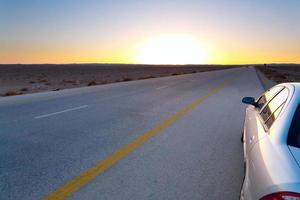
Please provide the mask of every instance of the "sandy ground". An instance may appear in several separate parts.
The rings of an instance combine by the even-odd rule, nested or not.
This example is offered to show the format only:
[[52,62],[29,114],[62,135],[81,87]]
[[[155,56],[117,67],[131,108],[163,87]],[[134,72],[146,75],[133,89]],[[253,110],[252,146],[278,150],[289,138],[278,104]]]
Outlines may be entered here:
[[264,65],[258,66],[256,66],[259,70],[263,72],[268,79],[273,80],[278,83],[289,82],[300,82],[300,64],[273,64],[275,65],[270,65],[262,66]]
[[79,64],[57,65],[52,65],[44,64],[42,65],[0,65],[0,96],[7,96],[31,93],[45,91],[53,91],[62,89],[97,85],[123,81],[127,81],[151,78],[176,75],[222,69],[234,67],[240,67],[238,66],[228,66],[206,65],[196,66],[198,65],[187,65],[183,66],[173,65],[156,66],[146,65],[129,65],[95,64]]

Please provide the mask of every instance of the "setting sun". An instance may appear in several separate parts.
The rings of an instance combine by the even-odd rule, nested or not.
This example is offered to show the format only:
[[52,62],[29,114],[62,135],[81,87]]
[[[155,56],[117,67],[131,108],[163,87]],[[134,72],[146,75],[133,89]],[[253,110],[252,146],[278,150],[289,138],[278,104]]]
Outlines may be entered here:
[[207,53],[205,50],[197,40],[189,36],[183,35],[165,35],[167,36],[162,36],[148,40],[140,49],[137,55],[137,62],[145,64],[202,64],[207,62]]

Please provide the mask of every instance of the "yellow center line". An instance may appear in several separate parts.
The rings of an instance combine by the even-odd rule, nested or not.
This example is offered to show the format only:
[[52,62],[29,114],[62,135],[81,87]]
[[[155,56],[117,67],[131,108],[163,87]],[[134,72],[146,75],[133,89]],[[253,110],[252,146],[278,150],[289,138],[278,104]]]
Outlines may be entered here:
[[113,153],[103,160],[99,162],[73,179],[44,198],[46,200],[61,200],[65,199],[74,193],[100,175],[117,163],[119,161],[131,153],[160,132],[168,127],[174,123],[179,119],[194,109],[210,97],[218,92],[222,89],[234,79],[230,79],[222,84],[215,88],[210,92],[206,95],[196,100],[182,109],[171,116],[162,122],[143,134],[139,136],[131,142],[121,148]]

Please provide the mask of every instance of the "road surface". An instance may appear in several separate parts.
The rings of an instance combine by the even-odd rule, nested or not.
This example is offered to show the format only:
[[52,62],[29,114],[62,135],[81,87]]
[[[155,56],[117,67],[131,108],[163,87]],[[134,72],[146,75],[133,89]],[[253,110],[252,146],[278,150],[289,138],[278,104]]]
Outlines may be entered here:
[[241,104],[241,97],[246,96],[257,96],[264,90],[253,67],[231,69],[127,82],[52,92],[0,98],[0,199],[65,199],[181,199],[238,199],[243,175],[242,146],[240,138],[244,117],[245,106]]

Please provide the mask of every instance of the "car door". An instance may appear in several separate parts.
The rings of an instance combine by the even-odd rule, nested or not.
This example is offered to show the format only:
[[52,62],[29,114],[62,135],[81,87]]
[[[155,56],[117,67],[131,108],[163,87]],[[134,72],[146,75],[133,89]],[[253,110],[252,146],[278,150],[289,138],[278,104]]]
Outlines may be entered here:
[[246,110],[245,124],[244,129],[244,152],[246,158],[248,154],[251,150],[254,144],[261,138],[265,136],[266,136],[266,132],[264,128],[261,124],[260,114],[263,109],[274,96],[284,89],[284,87],[282,86],[275,86],[269,90],[264,93],[257,101],[257,105],[256,107],[252,106],[248,106]]
[[283,165],[277,166],[276,161],[280,160],[278,155],[276,153],[275,147],[270,139],[269,130],[275,122],[277,118],[281,112],[288,98],[289,94],[288,88],[283,88],[270,100],[262,107],[258,113],[257,119],[257,134],[258,140],[253,145],[248,155],[248,170],[249,184],[251,199],[258,199],[261,191],[272,185],[272,179],[273,175],[272,173],[281,171],[280,167]]

